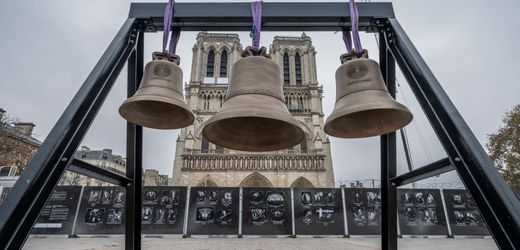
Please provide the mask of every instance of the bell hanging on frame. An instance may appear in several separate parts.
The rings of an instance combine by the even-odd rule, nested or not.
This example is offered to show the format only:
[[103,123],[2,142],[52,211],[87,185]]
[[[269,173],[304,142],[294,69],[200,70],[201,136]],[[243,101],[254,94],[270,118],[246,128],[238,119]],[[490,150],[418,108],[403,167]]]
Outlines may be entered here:
[[179,66],[180,59],[177,55],[171,56],[167,56],[163,53],[157,52],[153,52],[153,60],[146,65],[141,83],[139,88],[133,96],[129,98],[120,106],[119,111],[120,115],[129,122],[148,128],[163,129],[175,129],[185,127],[193,123],[194,116],[189,107],[184,100],[182,79],[184,74]]
[[413,116],[407,107],[397,102],[389,93],[384,82],[379,66],[377,62],[368,58],[367,52],[365,49],[360,59],[352,54],[345,54],[341,56],[341,60],[342,64],[336,72],[336,103],[333,111],[326,121],[324,128],[325,132],[332,136],[344,138],[360,138],[386,134],[397,130],[405,126],[412,121]]
[[272,151],[284,149],[297,145],[305,138],[304,128],[290,113],[285,103],[279,67],[266,52],[265,46],[261,48],[259,55],[253,56],[252,48],[248,47],[241,56],[245,57],[234,63],[226,98],[219,112],[209,119],[202,132],[205,138],[215,144],[232,149],[246,151]]

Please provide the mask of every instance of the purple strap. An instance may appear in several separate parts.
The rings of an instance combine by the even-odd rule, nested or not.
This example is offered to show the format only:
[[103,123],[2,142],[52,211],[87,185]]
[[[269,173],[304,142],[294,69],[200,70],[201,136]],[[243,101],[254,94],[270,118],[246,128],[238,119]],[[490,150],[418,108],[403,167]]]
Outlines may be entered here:
[[347,50],[350,54],[352,51],[352,41],[353,39],[354,50],[357,55],[361,54],[363,50],[360,39],[358,25],[359,27],[359,17],[358,10],[355,4],[355,0],[350,0],[349,3],[349,10],[351,18],[352,39],[351,36],[350,30],[343,30],[343,39],[347,48]]
[[168,53],[172,56],[176,54],[176,50],[177,44],[179,40],[180,34],[180,29],[173,29],[172,32],[169,46],[169,50]]
[[352,52],[352,41],[351,34],[350,30],[345,29],[345,30],[342,31],[342,37],[344,42],[347,49],[347,52],[350,53]]
[[250,34],[251,39],[252,37],[252,43],[253,51],[256,51],[255,52],[259,50],[260,39],[261,27],[262,7],[261,2],[257,0],[257,1],[251,3],[251,7],[253,20],[253,25]]
[[163,44],[163,53],[164,53],[170,56],[174,55],[176,51],[176,47],[179,39],[180,33],[180,29],[174,29],[172,32],[168,51],[166,49],[168,42],[168,36],[170,32],[172,19],[174,10],[175,0],[169,0],[166,6],[164,14],[164,21]]

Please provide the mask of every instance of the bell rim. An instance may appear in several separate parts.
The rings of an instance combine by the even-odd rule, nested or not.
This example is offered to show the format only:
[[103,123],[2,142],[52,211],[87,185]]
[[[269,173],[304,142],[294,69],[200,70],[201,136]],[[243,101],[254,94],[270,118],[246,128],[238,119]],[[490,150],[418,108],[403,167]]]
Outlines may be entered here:
[[[165,130],[178,129],[186,127],[194,123],[195,117],[193,113],[187,104],[181,101],[161,96],[153,95],[143,94],[138,96],[134,95],[123,102],[118,110],[120,115],[129,122],[143,127],[157,129]],[[132,112],[129,107],[129,105],[141,101],[153,101],[162,103],[166,103],[170,105],[180,107],[187,117],[187,119],[183,122],[169,123],[165,126],[153,126],[154,122],[149,122],[145,123],[137,122],[133,117],[129,116]]]
[[[324,127],[324,132],[328,135],[339,138],[366,138],[394,132],[410,124],[413,120],[413,115],[403,104],[399,104],[406,108],[406,110],[395,108],[396,107],[390,108],[374,108],[362,110],[354,112],[347,112],[343,111],[344,114],[340,115],[339,113],[334,117],[329,117],[326,121]],[[360,135],[343,133],[341,134],[337,133],[332,130],[331,125],[336,122],[338,119],[347,115],[353,115],[357,113],[360,113],[368,111],[374,111],[377,110],[387,110],[398,111],[402,115],[404,115],[405,119],[403,119],[403,123],[400,123],[399,126],[394,126],[390,128],[385,129],[383,133],[368,133]]]
[[[407,112],[413,118],[412,112],[404,105],[400,103],[391,96],[387,91],[378,89],[365,89],[367,90],[357,91],[352,93],[341,97],[337,99],[333,110],[331,114],[327,118],[325,124],[329,123],[332,119],[336,119],[343,116],[352,114],[363,111],[382,109],[390,109],[401,110]],[[380,98],[379,100],[371,102],[357,103],[351,103],[351,100],[360,99],[365,96],[370,96]],[[385,100],[389,100],[392,102],[382,102],[383,98]],[[344,107],[349,107],[349,109],[344,109]]]
[[[258,116],[233,116],[235,117],[224,118],[220,118],[213,120],[210,119],[204,126],[202,133],[205,138],[209,141],[215,144],[231,149],[240,151],[253,152],[265,152],[276,151],[286,149],[297,145],[303,141],[307,135],[306,130],[296,119],[296,123],[282,119],[278,119],[270,117]],[[278,143],[264,147],[256,147],[252,146],[240,147],[236,147],[231,144],[222,143],[217,139],[216,141],[209,133],[208,135],[208,130],[218,122],[235,119],[236,118],[259,118],[280,121],[290,124],[294,133],[297,133],[296,138],[302,138],[289,141],[285,141],[285,144]],[[273,145],[281,145],[275,148]]]

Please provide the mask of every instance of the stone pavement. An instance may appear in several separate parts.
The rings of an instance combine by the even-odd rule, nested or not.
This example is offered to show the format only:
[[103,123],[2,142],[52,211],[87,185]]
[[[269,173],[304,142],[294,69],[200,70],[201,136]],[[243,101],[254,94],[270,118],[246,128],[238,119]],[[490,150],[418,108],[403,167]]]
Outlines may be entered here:
[[[159,250],[160,249],[179,249],[186,250],[190,249],[205,250],[235,249],[246,250],[273,249],[291,250],[318,249],[334,250],[338,249],[347,250],[369,250],[380,249],[380,238],[348,238],[350,239],[328,237],[322,238],[299,237],[295,239],[293,238],[244,238],[240,239],[234,238],[176,238],[168,236],[164,238],[143,238],[143,249]],[[119,249],[124,249],[124,237],[92,238],[58,238],[53,236],[46,238],[40,238],[30,237],[23,249],[44,249],[53,250],[72,249],[79,250],[102,249],[112,250]],[[399,240],[399,249],[410,250],[415,249],[430,250],[454,249],[459,250],[479,250],[498,249],[491,238],[457,238],[453,239],[441,238],[404,238]]]

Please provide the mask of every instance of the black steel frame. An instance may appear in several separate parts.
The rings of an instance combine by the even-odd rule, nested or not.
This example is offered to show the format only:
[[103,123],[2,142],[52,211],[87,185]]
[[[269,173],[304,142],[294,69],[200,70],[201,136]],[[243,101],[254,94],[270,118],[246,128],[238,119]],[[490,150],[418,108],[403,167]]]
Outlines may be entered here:
[[[128,64],[128,96],[132,96],[138,88],[143,71],[144,33],[162,30],[165,3],[132,3],[128,18],[41,146],[1,206],[0,221],[0,249],[17,249],[22,247],[40,212],[63,173],[67,169],[125,187],[127,191],[125,245],[126,249],[141,249],[141,221],[140,217],[142,182],[142,128],[133,124],[127,124],[127,172],[125,176],[102,169],[73,158],[75,152],[127,60]],[[358,3],[360,18],[360,29],[367,32],[377,32],[380,37],[380,66],[389,91],[395,98],[395,65],[398,64],[447,153],[449,157],[399,176],[396,172],[396,133],[381,136],[382,245],[383,249],[397,249],[397,187],[455,169],[475,201],[497,244],[502,249],[518,249],[520,244],[520,203],[496,170],[492,162],[463,119],[396,19],[391,3]],[[262,30],[267,31],[337,31],[350,26],[347,3],[263,3]],[[252,21],[249,3],[176,3],[172,26],[187,31],[215,30],[238,31],[249,31]]]

